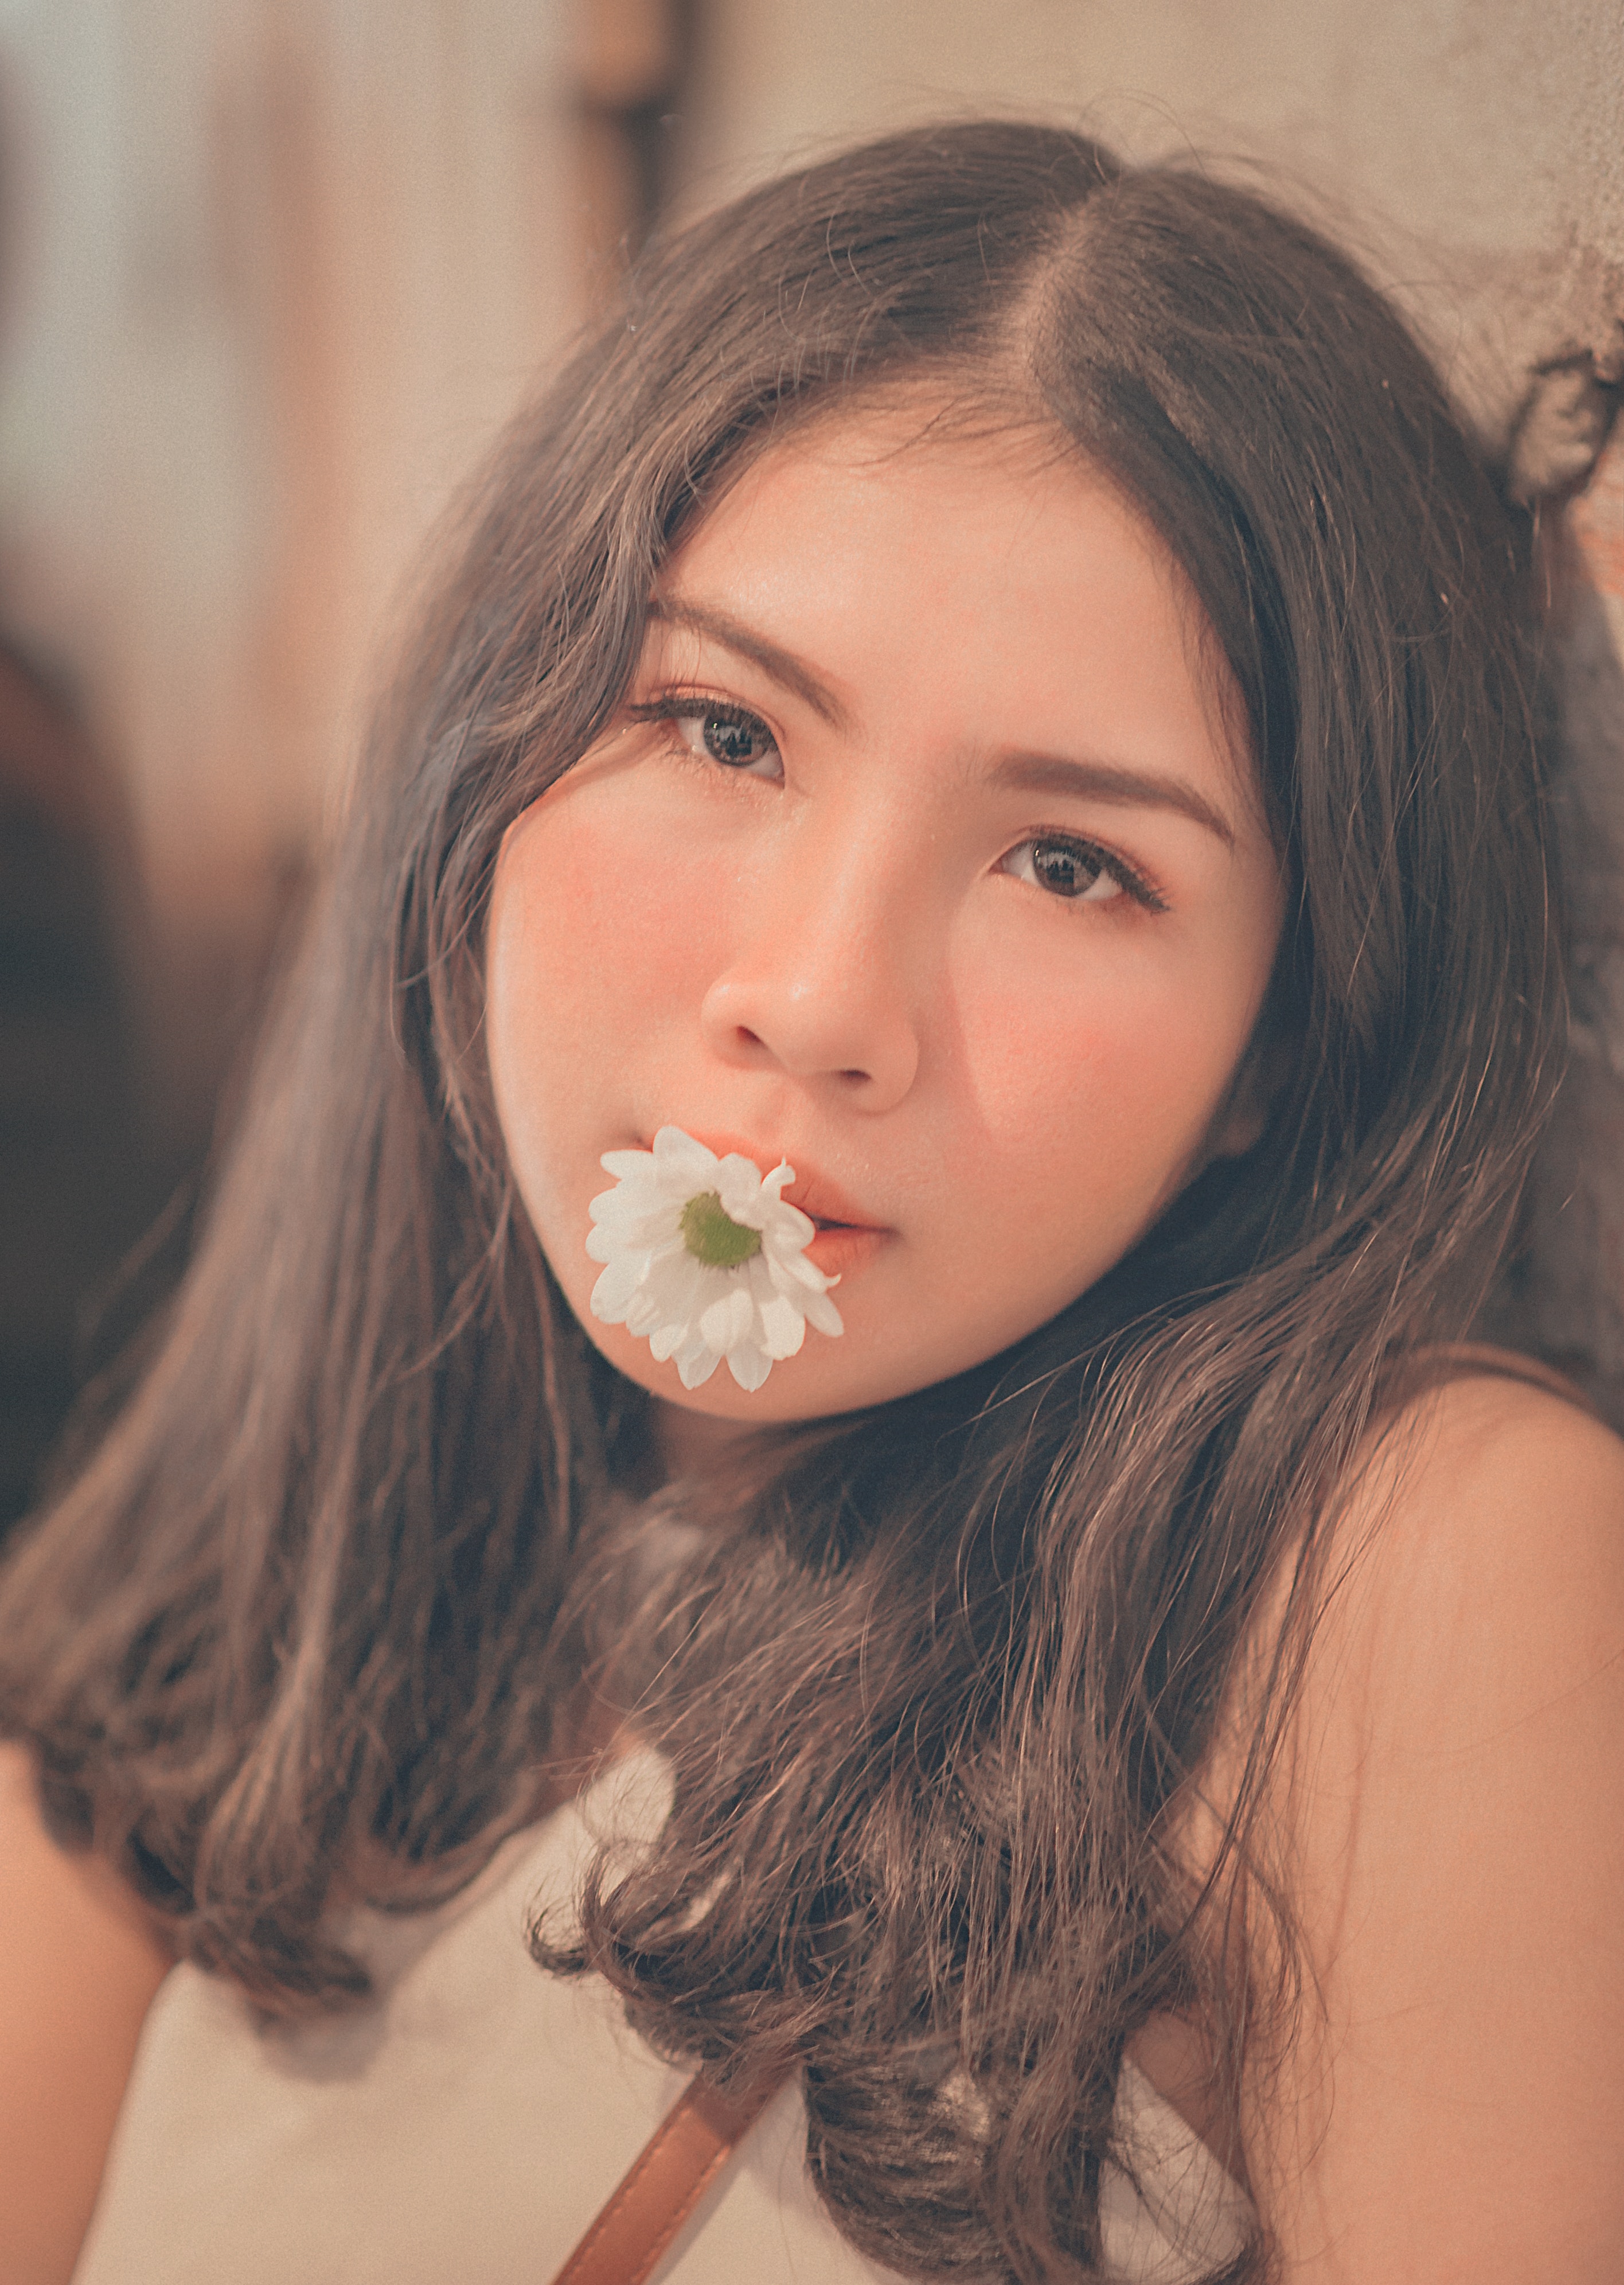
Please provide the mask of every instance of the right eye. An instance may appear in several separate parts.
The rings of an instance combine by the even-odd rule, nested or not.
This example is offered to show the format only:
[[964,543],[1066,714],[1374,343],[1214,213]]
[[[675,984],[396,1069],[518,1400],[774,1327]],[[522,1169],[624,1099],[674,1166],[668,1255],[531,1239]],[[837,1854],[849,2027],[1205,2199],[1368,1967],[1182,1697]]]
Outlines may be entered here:
[[670,723],[683,748],[697,759],[709,759],[729,770],[777,781],[783,776],[781,759],[771,731],[759,717],[742,707],[717,702],[684,703],[662,706],[659,718]]

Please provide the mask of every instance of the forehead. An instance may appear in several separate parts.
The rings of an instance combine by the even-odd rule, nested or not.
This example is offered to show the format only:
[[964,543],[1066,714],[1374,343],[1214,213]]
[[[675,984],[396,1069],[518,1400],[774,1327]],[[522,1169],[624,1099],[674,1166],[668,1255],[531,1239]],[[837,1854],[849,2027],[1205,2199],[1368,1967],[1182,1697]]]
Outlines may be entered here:
[[1156,535],[1111,481],[1058,426],[1012,410],[1007,415],[956,397],[896,392],[816,407],[767,436],[730,475],[684,536],[679,556],[719,522],[734,542],[744,521],[764,508],[794,502],[803,512],[811,496],[837,486],[839,512],[846,518],[866,499],[875,504],[911,501],[920,517],[942,510],[958,518],[971,513],[985,528],[992,518],[1028,532],[1035,517],[1086,503],[1097,517],[1112,518],[1178,581],[1183,576]]
[[763,445],[686,534],[658,584],[655,601],[717,601],[780,641],[832,643],[889,672],[900,639],[950,680],[1000,670],[1022,677],[1027,694],[1110,667],[1129,690],[1135,678],[1187,684],[1238,799],[1256,815],[1262,808],[1240,692],[1191,584],[1171,549],[1119,484],[1055,425],[1021,412],[921,392],[817,410]]

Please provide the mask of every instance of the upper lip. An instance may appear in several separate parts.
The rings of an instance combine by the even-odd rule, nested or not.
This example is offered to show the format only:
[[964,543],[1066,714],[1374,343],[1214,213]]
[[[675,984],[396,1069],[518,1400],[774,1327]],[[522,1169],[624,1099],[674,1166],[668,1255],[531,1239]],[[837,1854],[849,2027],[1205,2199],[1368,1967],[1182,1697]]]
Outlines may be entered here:
[[799,1210],[821,1227],[843,1227],[860,1229],[883,1229],[889,1226],[867,1212],[793,1149],[767,1149],[748,1139],[709,1130],[687,1130],[719,1158],[734,1151],[752,1160],[765,1174],[786,1160],[795,1170],[795,1180],[781,1194],[785,1201]]

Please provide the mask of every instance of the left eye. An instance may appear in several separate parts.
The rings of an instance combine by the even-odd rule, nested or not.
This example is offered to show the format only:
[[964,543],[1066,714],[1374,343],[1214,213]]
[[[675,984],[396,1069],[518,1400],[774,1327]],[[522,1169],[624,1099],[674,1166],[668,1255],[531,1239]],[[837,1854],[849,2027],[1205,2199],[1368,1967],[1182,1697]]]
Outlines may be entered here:
[[707,758],[735,772],[774,779],[782,777],[781,761],[773,734],[760,718],[740,707],[711,705],[667,716],[680,742],[696,758]]
[[1113,899],[1124,894],[1124,883],[1110,868],[1105,853],[1086,843],[1040,836],[1019,844],[1002,860],[1001,869],[1059,898],[1101,902]]

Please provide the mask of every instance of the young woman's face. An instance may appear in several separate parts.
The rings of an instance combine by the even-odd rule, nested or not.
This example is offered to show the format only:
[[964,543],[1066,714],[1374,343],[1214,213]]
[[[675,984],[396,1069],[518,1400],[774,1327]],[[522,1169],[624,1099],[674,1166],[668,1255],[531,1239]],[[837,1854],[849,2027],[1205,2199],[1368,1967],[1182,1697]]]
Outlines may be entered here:
[[[880,410],[815,425],[768,451],[696,529],[663,574],[628,705],[586,757],[516,821],[501,849],[490,919],[488,1041],[497,1104],[518,1187],[552,1267],[592,1340],[634,1382],[703,1415],[755,1422],[805,1419],[894,1397],[972,1366],[1045,1322],[1115,1265],[1210,1157],[1248,1147],[1261,1117],[1244,1060],[1272,969],[1284,891],[1246,761],[1233,750],[1194,601],[1157,537],[1086,465],[1023,443],[920,438],[920,419]],[[821,1224],[810,1258],[839,1278],[843,1337],[815,1333],[751,1395],[723,1368],[690,1394],[644,1340],[591,1316],[588,1200],[608,1186],[601,1153],[647,1147],[663,1124],[796,1174],[786,1195]]]

